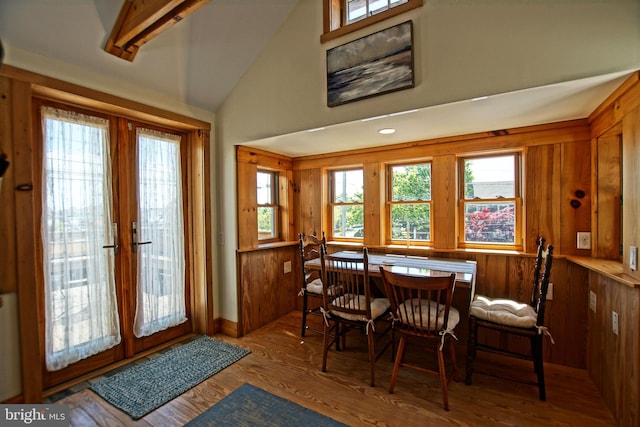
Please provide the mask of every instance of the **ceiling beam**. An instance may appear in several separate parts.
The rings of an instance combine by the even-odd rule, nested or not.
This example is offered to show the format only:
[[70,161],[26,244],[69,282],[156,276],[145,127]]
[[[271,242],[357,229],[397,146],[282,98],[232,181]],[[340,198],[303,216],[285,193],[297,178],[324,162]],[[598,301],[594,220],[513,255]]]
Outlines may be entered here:
[[187,16],[211,0],[125,0],[119,15],[105,46],[104,51],[129,61],[133,60],[141,46],[162,32],[179,22]]

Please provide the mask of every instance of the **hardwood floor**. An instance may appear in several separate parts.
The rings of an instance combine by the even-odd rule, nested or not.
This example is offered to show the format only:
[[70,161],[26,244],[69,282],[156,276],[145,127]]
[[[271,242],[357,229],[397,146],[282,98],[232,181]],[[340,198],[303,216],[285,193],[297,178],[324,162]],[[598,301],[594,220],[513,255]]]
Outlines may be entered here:
[[[180,426],[192,419],[244,383],[249,383],[351,426],[439,426],[446,425],[469,426],[614,426],[615,422],[585,371],[546,363],[547,402],[540,402],[536,387],[479,374],[473,376],[473,386],[464,385],[464,359],[459,349],[460,382],[451,382],[449,391],[450,411],[444,412],[438,378],[407,369],[401,369],[394,394],[387,393],[392,365],[390,351],[383,355],[376,365],[376,387],[370,387],[365,336],[353,335],[346,351],[329,353],[327,373],[321,373],[322,351],[322,336],[312,333],[303,341],[299,336],[300,312],[294,312],[240,339],[222,336],[216,338],[250,349],[252,353],[194,388],[137,421],[115,408],[87,389],[75,393],[56,402],[70,405],[71,426]],[[501,366],[505,369],[526,372],[533,370],[528,362],[479,354],[477,366],[487,368]]]

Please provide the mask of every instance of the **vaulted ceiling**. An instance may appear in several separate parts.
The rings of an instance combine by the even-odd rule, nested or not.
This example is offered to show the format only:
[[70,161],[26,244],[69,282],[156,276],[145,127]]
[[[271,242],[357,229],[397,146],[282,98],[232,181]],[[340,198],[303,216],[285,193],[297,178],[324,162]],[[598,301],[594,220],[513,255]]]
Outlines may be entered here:
[[[23,55],[38,55],[58,60],[61,67],[74,66],[146,90],[159,93],[188,105],[211,112],[216,112],[243,75],[280,27],[298,2],[310,0],[170,0],[170,3],[198,3],[191,12],[165,26],[163,30],[142,38],[132,60],[117,58],[104,51],[110,39],[117,40],[114,29],[118,25],[120,12],[128,0],[0,0],[0,36],[5,48],[5,62],[18,66]],[[275,135],[256,141],[250,141],[250,145],[292,156],[299,156],[344,150],[344,141],[348,140],[351,149],[467,133],[581,118],[585,117],[634,70],[630,70],[497,95],[479,102],[465,101],[413,110],[406,114],[382,116],[372,120],[334,124],[315,132],[302,131],[284,135]],[[395,135],[378,136],[376,130],[383,127],[394,127],[399,130]],[[143,5],[167,3],[166,0],[144,0]],[[51,68],[51,75],[55,77],[56,70]]]
[[10,64],[16,49],[52,58],[144,88],[161,92],[192,106],[215,112],[243,74],[287,17],[298,0],[218,0],[210,1],[144,44],[132,61],[117,59],[105,52],[104,48],[126,0],[0,0],[0,36],[5,48],[5,61]]

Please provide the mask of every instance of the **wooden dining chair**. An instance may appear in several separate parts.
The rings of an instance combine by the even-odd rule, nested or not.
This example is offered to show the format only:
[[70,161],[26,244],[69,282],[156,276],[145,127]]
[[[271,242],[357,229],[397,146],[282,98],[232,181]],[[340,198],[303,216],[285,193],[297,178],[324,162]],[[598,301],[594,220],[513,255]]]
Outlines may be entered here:
[[[352,331],[359,331],[366,334],[371,386],[375,386],[375,362],[391,344],[391,340],[389,336],[390,324],[385,318],[390,306],[388,298],[372,296],[369,277],[368,252],[365,247],[362,253],[344,254],[340,256],[328,254],[323,249],[321,256],[323,295],[324,334],[322,372],[326,372],[329,349],[335,344],[336,351],[344,351],[346,347],[346,335]],[[376,351],[378,344],[383,346]]]
[[[461,318],[457,309],[452,306],[456,274],[439,276],[414,276],[391,272],[381,265],[380,270],[385,288],[390,301],[393,320],[392,335],[399,334],[400,336],[389,388],[389,392],[393,394],[400,367],[405,367],[439,376],[443,397],[444,409],[449,411],[448,388],[450,380],[458,378],[458,370],[454,345],[454,330]],[[405,360],[405,353],[409,339],[421,344],[420,349],[437,355],[437,369]],[[444,353],[445,347],[448,353],[453,374],[447,378]]]
[[322,248],[326,248],[326,240],[323,232],[322,238],[318,238],[315,234],[311,235],[306,235],[300,232],[299,237],[299,253],[301,260],[301,288],[298,295],[302,297],[303,304],[302,313],[301,336],[304,338],[307,330],[322,334],[324,330],[309,325],[307,320],[309,315],[322,317],[320,310],[322,306],[322,283],[320,275],[320,270],[307,268],[306,263],[309,261],[320,258]]
[[[538,385],[540,400],[545,401],[546,397],[543,360],[543,339],[545,335],[551,336],[544,322],[545,308],[553,257],[553,245],[548,245],[545,250],[545,238],[539,238],[533,275],[532,290],[530,300],[526,303],[509,299],[491,298],[477,294],[470,303],[469,318],[469,328],[466,371],[465,383],[471,385],[477,349],[533,361],[533,366],[537,381],[511,377],[507,379]],[[503,334],[520,336],[528,338],[530,342],[530,353],[516,352],[487,343],[481,343],[478,338],[478,331],[483,330],[499,331]]]

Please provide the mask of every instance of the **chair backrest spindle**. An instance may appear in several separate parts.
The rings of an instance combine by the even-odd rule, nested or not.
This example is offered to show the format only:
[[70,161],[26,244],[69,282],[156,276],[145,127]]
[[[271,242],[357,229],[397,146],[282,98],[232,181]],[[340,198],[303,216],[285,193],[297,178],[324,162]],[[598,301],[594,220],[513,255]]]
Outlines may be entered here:
[[534,266],[532,288],[530,301],[530,305],[535,308],[536,308],[538,302],[540,291],[540,275],[542,266],[544,250],[544,246],[546,239],[540,236],[537,240],[538,244],[536,254],[536,258]]
[[546,299],[548,291],[553,258],[553,253],[554,249],[553,245],[548,245],[546,252],[546,255],[544,259],[544,269],[541,280],[539,297],[537,303],[535,307],[537,314],[537,320],[536,324],[539,326],[544,326],[544,319],[546,303]]

